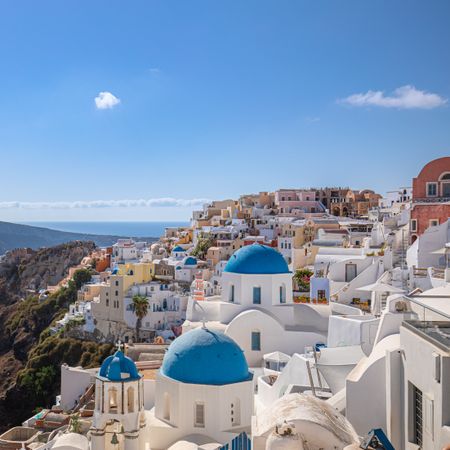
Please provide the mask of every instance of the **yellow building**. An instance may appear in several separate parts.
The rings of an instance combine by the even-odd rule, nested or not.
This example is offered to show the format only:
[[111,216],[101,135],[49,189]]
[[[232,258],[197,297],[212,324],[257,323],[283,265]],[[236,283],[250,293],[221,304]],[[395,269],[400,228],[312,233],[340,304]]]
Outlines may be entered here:
[[134,284],[148,283],[153,279],[155,274],[155,270],[153,262],[139,262],[135,263],[118,264],[118,275],[123,276],[123,288],[124,294]]

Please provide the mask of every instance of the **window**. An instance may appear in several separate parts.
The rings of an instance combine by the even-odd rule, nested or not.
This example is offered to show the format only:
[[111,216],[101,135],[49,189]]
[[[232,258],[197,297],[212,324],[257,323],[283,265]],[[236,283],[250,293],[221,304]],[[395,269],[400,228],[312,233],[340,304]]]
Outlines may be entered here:
[[106,298],[106,306],[109,307],[109,300],[110,299]]
[[439,224],[439,220],[437,219],[431,219],[429,222],[429,226],[431,227],[438,226]]
[[119,286],[119,282],[117,279],[115,282],[115,286]]
[[256,331],[251,333],[251,347],[252,351],[259,351],[261,350],[260,333],[261,332]]
[[235,298],[235,286],[233,285],[230,286],[229,300],[230,302],[234,302]]
[[433,197],[437,196],[437,183],[433,182],[429,183],[427,183],[427,197]]
[[253,287],[253,304],[260,304],[261,302],[261,287]]
[[111,387],[108,392],[109,396],[109,413],[117,413],[118,408],[117,399],[117,390],[115,387]]
[[204,403],[195,402],[195,419],[194,426],[197,427],[204,427],[205,425],[204,418],[205,416],[204,411],[205,413]]
[[286,289],[284,284],[279,287],[279,299],[280,303],[286,303]]
[[318,290],[317,293],[318,300],[322,300],[326,299],[326,291],[324,290]]
[[412,219],[411,222],[411,231],[413,231],[413,232],[417,231],[417,219]]
[[163,416],[164,420],[170,421],[170,396],[168,392],[165,392],[164,395],[164,405]]
[[129,387],[127,390],[127,406],[129,414],[134,412],[134,389],[133,387]]
[[118,297],[119,293],[116,289],[115,294],[116,297],[117,295]]
[[240,424],[240,402],[239,398],[235,398],[231,404],[231,409],[230,413],[231,417],[231,425],[234,426],[239,426]]
[[422,395],[422,391],[416,387],[412,385],[412,398],[413,430],[413,442],[422,448],[423,436],[423,418]]

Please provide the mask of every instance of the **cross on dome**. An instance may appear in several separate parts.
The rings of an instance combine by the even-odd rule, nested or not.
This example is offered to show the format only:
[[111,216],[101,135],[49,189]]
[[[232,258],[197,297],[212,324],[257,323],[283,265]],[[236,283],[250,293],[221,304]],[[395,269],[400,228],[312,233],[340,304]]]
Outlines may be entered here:
[[122,349],[124,346],[124,345],[121,341],[120,339],[119,339],[115,346],[116,346],[116,347],[118,351],[122,351]]

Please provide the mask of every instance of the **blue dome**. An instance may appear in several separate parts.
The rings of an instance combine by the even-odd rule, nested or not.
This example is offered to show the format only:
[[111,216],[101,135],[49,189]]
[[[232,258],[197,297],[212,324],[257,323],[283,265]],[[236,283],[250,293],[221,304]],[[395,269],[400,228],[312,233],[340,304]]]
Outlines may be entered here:
[[195,257],[189,256],[185,258],[183,262],[185,266],[186,265],[197,265],[197,259]]
[[244,274],[276,274],[289,273],[289,269],[287,264],[282,255],[276,249],[260,244],[252,244],[241,248],[232,255],[226,265],[224,271],[225,272]]
[[185,333],[173,341],[164,357],[161,372],[165,376],[184,383],[211,385],[222,385],[245,381],[251,378],[246,360],[242,350],[234,340],[222,333],[203,328],[198,328]]
[[184,250],[181,246],[177,246],[171,250],[173,251],[171,252],[185,252],[185,248]]
[[117,351],[115,354],[108,357],[104,360],[101,366],[99,373],[99,377],[104,378],[110,381],[129,381],[138,380],[140,377],[137,368],[135,364],[130,358],[125,356],[121,351]]

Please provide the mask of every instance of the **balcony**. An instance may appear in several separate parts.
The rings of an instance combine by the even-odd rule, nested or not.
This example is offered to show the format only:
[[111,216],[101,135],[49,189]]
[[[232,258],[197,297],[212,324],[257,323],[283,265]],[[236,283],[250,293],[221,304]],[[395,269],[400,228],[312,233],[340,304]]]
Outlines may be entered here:
[[[411,304],[411,308],[416,316],[414,319],[408,319],[403,322],[403,326],[413,332],[445,351],[450,351],[450,314],[448,314],[450,299],[445,296],[426,296],[420,295],[407,297]],[[423,304],[425,300],[428,304]]]

